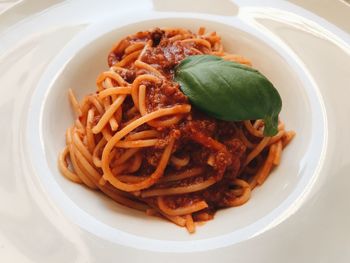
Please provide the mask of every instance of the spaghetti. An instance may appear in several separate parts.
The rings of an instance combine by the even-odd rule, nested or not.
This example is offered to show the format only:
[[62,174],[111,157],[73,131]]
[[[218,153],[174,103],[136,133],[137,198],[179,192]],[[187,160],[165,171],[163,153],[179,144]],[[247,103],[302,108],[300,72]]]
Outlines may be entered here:
[[251,62],[241,55],[225,53],[220,37],[215,32],[207,33],[204,27],[196,33],[180,28],[166,28],[141,32],[128,36],[117,43],[113,48],[108,57],[109,70],[101,73],[96,80],[97,90],[94,94],[85,96],[80,103],[70,89],[69,98],[76,115],[76,120],[66,133],[66,145],[59,157],[59,167],[62,174],[73,182],[83,184],[92,189],[98,189],[120,204],[143,211],[147,214],[162,217],[194,233],[196,222],[211,220],[218,209],[242,205],[249,200],[252,191],[255,187],[264,183],[274,166],[280,165],[282,150],[292,139],[295,133],[291,131],[286,131],[282,122],[279,123],[279,132],[273,137],[263,137],[264,124],[262,120],[256,120],[240,122],[229,122],[213,119],[191,107],[186,96],[181,92],[177,83],[173,81],[174,68],[187,56],[198,54],[210,54],[251,66]]

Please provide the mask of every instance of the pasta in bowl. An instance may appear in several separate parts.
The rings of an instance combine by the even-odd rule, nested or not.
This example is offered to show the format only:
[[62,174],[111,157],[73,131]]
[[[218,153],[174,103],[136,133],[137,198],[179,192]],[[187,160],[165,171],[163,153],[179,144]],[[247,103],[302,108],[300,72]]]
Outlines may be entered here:
[[[263,184],[274,167],[279,165],[283,150],[294,137],[295,132],[286,130],[283,122],[277,118],[280,107],[275,90],[268,85],[262,105],[257,99],[252,105],[250,97],[254,96],[254,92],[264,92],[264,87],[254,87],[255,79],[250,85],[249,78],[265,79],[259,72],[251,69],[253,62],[243,56],[226,52],[219,36],[216,32],[207,32],[203,26],[196,33],[184,28],[156,28],[129,35],[116,43],[107,57],[109,70],[102,72],[97,78],[95,92],[78,99],[72,90],[68,92],[70,101],[76,116],[74,124],[66,130],[66,145],[59,157],[59,169],[71,181],[83,184],[92,189],[98,189],[118,203],[144,212],[149,215],[161,217],[169,220],[193,233],[197,224],[212,219],[218,209],[242,205],[248,201],[254,188]],[[234,76],[229,88],[237,86],[235,96],[229,98],[233,107],[242,102],[243,113],[238,114],[233,110],[226,113],[229,106],[224,100],[222,112],[215,112],[216,108],[220,108],[220,101],[213,113],[210,97],[201,99],[202,104],[196,104],[197,98],[211,89],[210,74],[218,69],[218,65],[231,67],[228,76]],[[198,78],[203,81],[204,90],[196,95],[189,84],[189,91],[185,89],[188,79],[179,77],[186,62],[193,66],[186,73],[191,72],[191,80]],[[273,117],[277,120],[272,124],[266,119],[250,110],[260,103],[264,108],[274,103],[279,110]],[[195,71],[197,60],[205,60],[204,68]],[[208,68],[212,69],[208,73],[197,76],[193,72],[203,72]],[[244,78],[249,80],[236,83],[236,78]],[[223,73],[212,77],[216,82]],[[256,117],[245,119],[240,115]],[[194,85],[200,81],[196,80],[189,83]],[[274,124],[274,133],[269,132]],[[219,100],[214,93],[213,100]]]

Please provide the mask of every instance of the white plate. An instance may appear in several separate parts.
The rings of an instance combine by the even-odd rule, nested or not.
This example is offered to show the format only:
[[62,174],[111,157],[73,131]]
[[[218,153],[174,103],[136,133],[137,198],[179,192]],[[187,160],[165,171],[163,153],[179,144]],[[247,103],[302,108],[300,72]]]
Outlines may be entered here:
[[[1,134],[4,139],[0,152],[2,173],[0,200],[0,259],[5,262],[111,262],[118,260],[137,261],[173,262],[181,260],[237,262],[348,262],[350,258],[350,233],[348,225],[350,214],[346,204],[350,196],[347,190],[350,162],[347,153],[350,143],[347,137],[350,108],[347,98],[350,94],[346,87],[350,80],[350,39],[348,35],[320,18],[290,4],[272,1],[262,4],[257,1],[222,1],[212,5],[209,1],[191,4],[184,1],[155,1],[129,1],[125,3],[63,2],[46,9],[45,5],[16,6],[1,15],[4,27],[0,27],[1,115],[4,124]],[[73,87],[80,96],[88,90],[93,90],[95,77],[105,68],[106,55],[111,44],[124,35],[159,25],[164,26],[175,25],[195,29],[202,25],[221,34],[228,50],[250,57],[256,67],[269,77],[280,91],[284,104],[282,114],[288,128],[297,130],[297,136],[284,155],[281,166],[274,172],[264,186],[254,192],[251,201],[244,206],[219,212],[214,220],[198,228],[196,235],[190,235],[172,224],[125,209],[98,194],[66,181],[58,172],[56,167],[57,153],[62,146],[64,130],[71,121],[65,94],[68,86]],[[27,11],[27,15],[9,16],[10,10]]]

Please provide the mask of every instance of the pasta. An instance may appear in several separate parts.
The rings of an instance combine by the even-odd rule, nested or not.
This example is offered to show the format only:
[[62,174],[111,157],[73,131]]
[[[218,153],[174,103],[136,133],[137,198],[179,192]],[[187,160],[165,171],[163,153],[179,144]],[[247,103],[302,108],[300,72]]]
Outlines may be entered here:
[[263,135],[264,124],[263,120],[249,120],[241,122],[229,122],[213,119],[191,106],[187,98],[181,91],[178,84],[173,81],[174,67],[189,55],[210,54],[250,66],[252,62],[237,54],[229,54],[224,51],[220,36],[213,32],[207,34],[205,28],[200,28],[197,34],[182,28],[159,28],[127,36],[115,45],[108,56],[109,69],[98,76],[96,81],[97,89],[95,93],[86,96],[79,102],[70,88],[68,96],[76,116],[74,124],[66,131],[66,145],[59,156],[59,169],[64,176],[75,183],[83,184],[92,189],[98,189],[120,204],[135,209],[143,211],[148,215],[162,217],[186,229],[192,234],[195,230],[196,223],[211,220],[218,209],[242,205],[250,199],[252,189],[264,183],[273,168],[280,164],[283,150],[296,134],[292,131],[286,131],[283,122],[279,122],[279,131],[274,137],[267,137]]

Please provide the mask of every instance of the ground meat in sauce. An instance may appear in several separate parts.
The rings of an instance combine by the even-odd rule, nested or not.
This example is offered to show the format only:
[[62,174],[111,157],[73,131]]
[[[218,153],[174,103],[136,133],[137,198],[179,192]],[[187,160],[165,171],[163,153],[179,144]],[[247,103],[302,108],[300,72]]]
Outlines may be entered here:
[[129,83],[132,83],[136,77],[137,74],[138,73],[133,70],[125,69],[117,69],[117,71],[116,71],[123,79]]
[[158,28],[157,28],[151,32],[152,46],[154,47],[158,46],[165,33],[164,31]]
[[163,108],[169,106],[180,104],[188,103],[188,99],[181,91],[178,84],[174,82],[164,80],[158,85],[151,84],[147,85],[146,98],[146,106],[149,113],[157,109]]
[[153,66],[164,73],[168,76],[172,74],[175,67],[177,65],[185,58],[190,55],[195,55],[197,52],[181,44],[181,42],[175,43],[166,40],[162,40],[159,45],[152,50],[148,49],[145,53],[143,57],[143,61]]
[[[190,156],[190,162],[184,169],[191,167],[205,167],[205,172],[197,176],[179,181],[156,185],[152,188],[180,187],[203,182],[209,178],[216,178],[217,183],[203,191],[182,195],[171,196],[164,198],[170,208],[175,208],[192,204],[194,201],[205,200],[209,205],[208,211],[214,208],[227,206],[227,200],[234,198],[230,191],[230,181],[236,177],[247,153],[243,143],[238,139],[236,123],[217,120],[209,117],[192,107],[192,111],[177,124],[170,127],[160,128],[161,137],[155,147],[146,148],[141,151],[145,158],[142,163],[138,175],[143,176],[151,174],[157,165],[162,155],[164,148],[168,145],[170,137],[176,139],[173,151],[178,156]],[[190,103],[187,98],[181,91],[179,84],[173,81],[174,68],[187,56],[201,53],[208,54],[208,48],[190,42],[185,44],[180,41],[173,42],[169,40],[170,35],[166,35],[164,31],[158,29],[148,32],[140,32],[124,40],[130,44],[137,42],[146,42],[152,39],[152,46],[144,50],[141,60],[161,72],[167,78],[157,83],[145,82],[146,88],[146,107],[148,112],[178,104]],[[225,146],[224,150],[216,150],[201,144],[193,140],[193,133],[198,133],[216,140]],[[131,84],[137,76],[150,73],[143,69],[137,69],[132,66],[124,66],[127,68],[118,71],[122,78]],[[110,67],[122,59],[122,54],[114,51],[107,56]],[[170,173],[182,172],[170,164],[167,168],[164,176]],[[132,106],[132,99],[127,99],[122,106],[129,110]],[[138,128],[135,132],[148,129],[147,124]],[[214,156],[212,165],[208,165],[208,158]],[[123,114],[123,120],[127,120],[131,117]],[[151,203],[156,203],[155,198],[148,198]],[[122,49],[121,45],[114,50]]]

